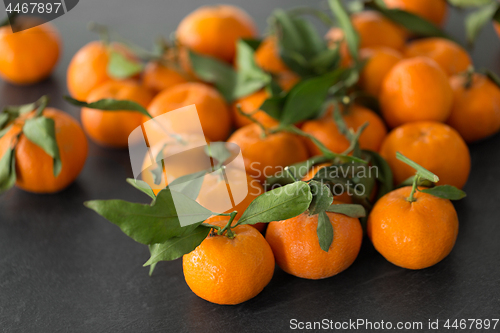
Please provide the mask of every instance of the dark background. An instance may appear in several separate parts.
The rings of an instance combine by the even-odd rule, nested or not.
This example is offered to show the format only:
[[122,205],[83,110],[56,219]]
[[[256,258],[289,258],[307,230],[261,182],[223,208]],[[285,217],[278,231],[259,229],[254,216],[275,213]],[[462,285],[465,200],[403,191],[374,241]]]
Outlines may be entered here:
[[[373,321],[426,321],[439,319],[442,326],[446,319],[500,318],[500,223],[499,218],[500,136],[485,141],[471,146],[472,172],[466,190],[468,198],[455,204],[461,221],[457,244],[451,254],[442,262],[433,267],[418,271],[405,270],[392,265],[377,253],[366,239],[358,259],[348,270],[337,276],[321,281],[304,280],[288,275],[277,268],[273,280],[256,298],[237,306],[218,306],[202,300],[190,291],[183,278],[181,260],[159,264],[152,278],[142,265],[149,257],[147,248],[125,236],[119,229],[82,205],[84,200],[117,198],[145,202],[148,198],[124,182],[131,174],[127,151],[103,149],[90,142],[89,158],[81,175],[66,191],[53,195],[36,195],[13,189],[0,197],[0,330],[4,332],[137,332],[165,331],[174,332],[274,332],[288,330],[291,318],[301,321],[318,321],[326,318],[338,321],[361,318]],[[0,81],[0,106],[33,102],[43,94],[51,94],[51,104],[78,117],[80,111],[62,101],[61,96],[66,93],[65,72],[72,55],[82,46],[97,37],[85,29],[89,21],[107,24],[122,35],[147,48],[158,34],[167,35],[174,30],[182,17],[206,2],[191,0],[174,1],[82,0],[72,11],[54,21],[64,39],[64,55],[51,79],[31,87],[15,87]],[[500,74],[500,41],[489,25],[481,35],[472,54],[477,67],[488,67]],[[252,15],[263,33],[270,10],[277,7],[287,8],[304,4],[315,5],[309,1],[291,0],[233,1]],[[462,41],[464,33],[460,13],[452,12],[446,29]]]

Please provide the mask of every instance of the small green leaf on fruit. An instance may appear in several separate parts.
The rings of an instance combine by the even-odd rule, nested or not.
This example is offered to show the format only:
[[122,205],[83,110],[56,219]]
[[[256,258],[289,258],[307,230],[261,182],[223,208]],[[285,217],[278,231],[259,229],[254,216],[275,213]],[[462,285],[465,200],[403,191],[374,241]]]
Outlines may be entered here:
[[319,213],[318,218],[317,234],[320,247],[323,251],[328,252],[334,238],[334,232],[333,227],[329,218],[325,211]]
[[134,76],[140,73],[143,69],[143,65],[137,61],[133,61],[129,59],[123,54],[118,52],[111,51],[107,69],[108,74],[112,77],[120,80],[129,78]]
[[177,259],[191,252],[200,245],[203,240],[207,237],[211,229],[211,228],[200,225],[189,233],[179,237],[172,238],[163,243],[150,245],[151,258],[143,265],[146,266],[153,265],[160,261],[169,261]]
[[415,169],[417,171],[417,175],[432,182],[436,183],[439,181],[439,177],[423,167],[406,157],[399,152],[397,152],[396,155],[397,159],[401,161]]
[[452,200],[458,200],[462,199],[466,197],[466,193],[463,191],[453,186],[447,185],[444,185],[440,186],[436,186],[432,188],[424,189],[419,189],[420,192],[426,193],[440,198]]
[[309,185],[303,181],[300,181],[266,192],[254,199],[242,215],[237,224],[253,224],[284,220],[300,215],[308,209],[312,200],[312,196]]
[[59,148],[56,140],[55,123],[53,119],[44,117],[31,118],[26,120],[23,127],[23,133],[27,139],[44,150],[47,154],[53,158],[53,173],[56,178],[62,169],[62,165],[59,152]]
[[16,180],[15,159],[15,147],[6,150],[6,151],[0,160],[0,194],[7,191],[14,186]]
[[80,107],[82,107],[100,110],[107,111],[135,111],[140,113],[150,118],[153,118],[145,108],[139,104],[133,101],[127,100],[106,99],[102,99],[94,102],[89,103],[82,101],[77,100],[72,98],[68,96],[64,96],[64,99],[73,105]]
[[366,216],[366,211],[364,207],[360,205],[356,204],[334,204],[327,208],[327,212],[342,214],[353,218],[361,218]]
[[315,215],[325,211],[332,203],[334,198],[329,188],[324,184],[320,182],[314,180],[308,183],[311,189],[312,196],[312,200],[309,207],[309,215]]

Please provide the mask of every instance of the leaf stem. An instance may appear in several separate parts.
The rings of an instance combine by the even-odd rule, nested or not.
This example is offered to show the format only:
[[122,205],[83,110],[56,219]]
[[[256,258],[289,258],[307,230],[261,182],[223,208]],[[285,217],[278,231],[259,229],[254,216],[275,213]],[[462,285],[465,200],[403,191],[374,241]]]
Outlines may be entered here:
[[[236,235],[232,232],[231,227],[231,225],[237,214],[237,211],[234,211],[229,214],[230,218],[228,222],[224,228],[220,229],[219,228],[218,235],[223,235],[225,231],[226,233],[227,231],[226,235],[227,237],[232,239]],[[227,216],[227,214],[219,214],[222,215]]]
[[251,121],[256,124],[261,128],[262,132],[262,136],[263,138],[267,137],[268,133],[268,132],[265,126],[252,116],[253,113],[251,114],[246,113],[242,110],[241,105],[242,104],[237,104],[236,107],[238,113]]
[[410,195],[407,199],[410,203],[415,202],[416,200],[414,197],[414,195],[417,189],[417,185],[420,180],[420,176],[417,174],[414,178],[412,186],[412,189]]

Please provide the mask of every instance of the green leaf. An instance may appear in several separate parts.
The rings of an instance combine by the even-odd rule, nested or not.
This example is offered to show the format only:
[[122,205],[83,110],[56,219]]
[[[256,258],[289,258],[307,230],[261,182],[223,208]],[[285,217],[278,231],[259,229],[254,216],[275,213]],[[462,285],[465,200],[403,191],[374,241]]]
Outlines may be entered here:
[[333,48],[331,49],[327,49],[319,53],[310,61],[310,65],[313,71],[318,74],[322,74],[328,71],[338,67],[341,59],[340,50],[339,48]]
[[130,60],[122,54],[118,52],[112,51],[108,62],[107,71],[109,75],[113,78],[121,80],[122,79],[126,79],[134,76],[140,73],[143,69],[143,65],[138,62]]
[[466,34],[468,43],[473,44],[475,40],[485,25],[492,20],[499,7],[499,3],[494,3],[481,8],[474,12],[468,15],[465,20]]
[[211,229],[202,225],[200,225],[191,232],[180,237],[172,238],[161,244],[155,244],[150,246],[151,256],[149,260],[143,265],[146,266],[153,265],[160,261],[169,261],[177,259],[191,252],[200,245],[203,240],[207,237]]
[[55,127],[55,123],[53,119],[41,116],[39,117],[27,119],[23,127],[23,133],[27,139],[41,148],[50,156],[53,158],[53,173],[56,178],[62,170],[62,163],[60,158],[59,149],[56,139]]
[[0,129],[2,129],[9,121],[9,114],[5,113],[0,113]]
[[0,139],[11,129],[13,125],[12,124],[0,130]]
[[[35,117],[39,117],[47,106],[49,102],[49,99],[47,95],[43,96],[34,104],[37,106],[37,110],[35,112]],[[19,111],[24,112],[25,112],[26,109],[22,109]]]
[[202,171],[182,176],[177,178],[168,185],[171,186],[176,186],[175,190],[194,200],[198,197],[200,191],[204,180],[204,176],[206,175],[207,171]]
[[139,104],[133,101],[127,100],[106,99],[102,99],[94,102],[89,103],[82,101],[77,100],[67,96],[62,97],[67,101],[73,105],[80,107],[84,107],[94,109],[108,111],[132,111],[138,112],[150,118],[153,118],[145,108]]
[[234,98],[240,98],[249,95],[265,87],[271,80],[271,76],[263,71],[256,63],[254,55],[255,51],[253,44],[247,40],[239,40],[237,43],[237,56],[236,61],[238,70],[237,75],[236,85],[234,88]]
[[439,177],[408,158],[401,154],[401,153],[397,152],[396,155],[397,159],[401,161],[410,166],[416,170],[418,175],[423,178],[433,182],[436,183],[439,181]]
[[379,187],[377,195],[377,200],[386,194],[393,190],[394,183],[392,171],[389,165],[386,160],[377,153],[372,151],[367,150],[363,150],[363,153],[369,155],[372,166],[376,167],[378,172],[377,179],[379,182]]
[[1,21],[0,22],[0,27],[10,26],[10,22],[14,22],[14,20],[19,14],[16,12],[12,12],[11,14],[6,17],[6,18]]
[[239,220],[238,224],[253,224],[284,220],[300,215],[307,210],[312,200],[312,195],[308,184],[304,182],[300,181],[287,185],[264,193],[252,201]]
[[16,180],[15,159],[15,147],[7,150],[4,154],[0,160],[0,194],[7,191],[14,186]]
[[312,194],[312,200],[309,207],[309,215],[315,215],[325,211],[332,203],[334,198],[329,188],[324,184],[320,182],[312,180],[309,184]]
[[284,105],[285,105],[286,97],[273,96],[264,101],[264,103],[260,106],[260,110],[264,111],[270,116],[275,119],[279,119],[281,116]]
[[387,18],[395,23],[400,25],[412,33],[420,36],[431,37],[439,37],[454,40],[451,36],[435,25],[427,20],[417,15],[400,9],[389,9],[381,5],[376,1],[371,0],[366,3],[366,6],[379,12]]
[[[404,181],[396,186],[399,188],[408,186],[412,186],[415,179],[416,175],[415,175],[408,178]],[[430,188],[435,186],[435,183],[426,179],[419,179],[417,186],[421,186]]]
[[317,234],[320,247],[323,251],[328,252],[334,238],[334,232],[333,227],[329,218],[325,211],[319,213],[318,218]]
[[153,200],[156,199],[156,196],[150,186],[145,182],[141,180],[137,180],[132,178],[127,178],[126,181],[134,187],[139,190],[151,197]]
[[[149,205],[138,204],[120,200],[97,200],[84,202],[85,206],[95,211],[102,216],[118,226],[123,232],[136,241],[143,244],[148,244],[163,243],[172,238],[177,237],[181,237],[190,233],[200,225],[205,220],[213,214],[195,201],[180,193],[174,192],[167,188],[159,192],[155,200]],[[180,226],[180,218],[187,219],[193,224],[185,226]]]
[[295,85],[288,94],[283,109],[280,120],[282,126],[291,125],[304,120],[312,118],[318,115],[331,87],[338,81],[344,71],[342,70],[338,70],[333,72],[317,77],[302,81]]
[[466,193],[463,191],[453,186],[447,185],[444,185],[440,186],[436,186],[432,188],[424,189],[419,189],[420,192],[426,193],[440,198],[452,200],[458,200],[462,199],[466,197]]
[[350,217],[357,218],[361,218],[366,216],[366,211],[364,207],[360,205],[356,204],[334,204],[327,208],[327,212],[342,214]]
[[453,5],[454,6],[463,8],[472,7],[480,7],[491,4],[495,1],[493,0],[447,0],[449,4]]
[[[155,264],[151,264],[150,267],[149,272],[149,276],[153,276],[152,275],[156,267],[157,263],[153,263]],[[154,245],[148,245],[148,246],[150,253],[151,254],[152,254],[153,248],[156,244],[152,244]]]
[[340,0],[329,0],[328,2],[334,16],[336,17],[340,27],[344,33],[345,39],[347,43],[350,54],[354,59],[358,60],[358,53],[360,42],[360,38],[358,33],[353,26],[348,13],[342,4]]
[[237,73],[230,65],[212,57],[205,56],[189,51],[189,55],[192,67],[197,77],[206,82],[214,84],[218,90],[224,97],[229,102],[233,101],[235,98],[234,92],[237,81]]
[[[282,10],[276,10],[272,17],[276,25],[275,29],[278,40],[278,44],[280,52],[280,56],[284,63],[293,71],[303,77],[315,75],[313,67],[309,60],[317,58],[319,54],[327,50],[327,45],[323,38],[320,36],[311,23],[301,18],[295,16],[292,12],[288,13]],[[325,74],[324,73],[315,73],[317,74]]]

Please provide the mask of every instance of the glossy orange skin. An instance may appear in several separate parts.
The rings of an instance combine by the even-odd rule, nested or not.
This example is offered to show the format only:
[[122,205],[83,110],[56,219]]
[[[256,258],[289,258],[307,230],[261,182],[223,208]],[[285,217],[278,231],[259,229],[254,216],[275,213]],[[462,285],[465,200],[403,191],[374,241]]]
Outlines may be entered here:
[[483,75],[475,73],[470,88],[465,88],[466,78],[462,75],[457,75],[450,78],[450,83],[454,93],[454,100],[451,114],[446,123],[457,130],[467,143],[471,143],[488,137],[496,133],[500,130],[500,91],[499,87]]
[[[86,108],[82,108],[81,113],[81,119],[84,130],[93,141],[102,146],[117,148],[124,148],[128,146],[130,133],[143,123],[143,115],[138,112],[122,111],[105,111]],[[153,97],[152,93],[148,89],[133,81],[107,81],[90,92],[86,102],[93,102],[101,99],[110,98],[120,100],[131,100],[141,105],[146,108]]]
[[[16,185],[20,188],[26,191],[36,193],[53,193],[61,191],[70,185],[77,177],[84,166],[87,155],[88,147],[87,140],[83,131],[77,121],[69,115],[59,110],[51,108],[47,108],[42,112],[45,117],[53,119],[55,123],[56,140],[58,145],[62,166],[60,174],[54,178],[53,169],[53,159],[41,148],[30,141],[23,135],[21,135],[15,150],[16,172],[17,177],[16,181]],[[6,150],[10,147],[14,137],[20,132],[24,121],[19,118],[15,124],[0,140],[0,156],[4,156]]]
[[398,50],[402,50],[405,44],[406,35],[403,30],[380,14],[374,11],[364,11],[362,12],[356,13],[351,16],[351,20],[353,25],[360,37],[360,48],[387,47]]
[[415,174],[415,169],[396,159],[396,152],[400,152],[405,156],[437,175],[440,178],[439,185],[451,185],[461,189],[467,181],[470,172],[471,164],[469,149],[464,141],[454,129],[444,124],[433,122],[418,122],[414,123],[409,123],[395,129],[388,135],[382,145],[380,152],[381,156],[386,159],[393,172],[395,184],[399,184]]
[[383,81],[385,77],[390,71],[403,57],[399,51],[385,47],[378,47],[376,48],[367,48],[359,50],[361,59],[366,59],[367,61],[361,72],[359,83],[364,90],[373,96],[379,97]]
[[[209,236],[192,252],[183,256],[183,271],[186,282],[192,291],[201,298],[213,303],[232,305],[244,302],[258,295],[270,281],[274,273],[275,262],[272,250],[260,232],[248,225],[242,225],[232,229],[236,235],[233,239],[223,236]],[[216,217],[220,222],[214,219],[205,221],[212,224],[217,223],[221,226],[228,222]]]
[[[331,166],[331,163],[324,163],[313,166],[308,172],[302,179],[302,181],[307,181],[313,179],[316,174],[319,170],[325,167]],[[349,196],[347,192],[343,192],[341,195],[335,196],[334,197],[334,203],[335,201],[339,201],[342,203],[351,204],[352,200],[351,196]]]
[[255,53],[254,57],[257,64],[260,68],[266,71],[274,74],[278,74],[289,71],[289,69],[283,61],[280,56],[279,51],[278,42],[276,37],[271,35],[266,37],[259,46]]
[[246,114],[251,114],[252,117],[263,125],[268,128],[273,128],[279,124],[277,120],[268,115],[265,111],[259,110],[260,106],[264,103],[265,100],[269,98],[269,94],[263,89],[240,99],[235,102],[232,107],[232,110],[234,122],[237,128],[241,128],[242,127],[254,123],[250,119],[240,114],[237,108],[238,104],[240,107],[242,112]]
[[[50,23],[46,23],[17,33],[13,33],[10,26],[0,27],[0,77],[8,82],[19,85],[27,85],[36,83],[48,77],[52,72],[58,61],[61,50],[61,39],[59,34],[55,27]],[[16,20],[19,24],[32,24],[32,19],[21,17]]]
[[447,4],[445,0],[384,0],[384,1],[388,8],[395,8],[404,10],[415,14],[424,18],[438,26],[442,26],[446,18],[448,10]]
[[334,230],[334,238],[328,252],[322,250],[319,245],[317,233],[318,215],[309,216],[306,212],[296,217],[282,221],[269,223],[266,235],[266,239],[271,247],[275,256],[276,262],[281,269],[290,274],[301,278],[312,279],[324,279],[335,275],[347,269],[355,261],[361,246],[363,235],[362,227],[358,219],[335,213],[327,213]]
[[205,136],[211,141],[223,141],[228,137],[231,127],[231,115],[228,107],[224,99],[216,89],[206,84],[194,82],[190,82],[177,85],[169,89],[164,90],[153,99],[148,108],[149,113],[154,117],[185,106],[191,105],[195,104]]
[[[382,142],[387,134],[387,130],[383,122],[377,114],[367,108],[357,105],[352,105],[350,109],[343,117],[347,126],[357,131],[365,122],[369,123],[359,138],[360,148],[371,150],[377,152],[380,148]],[[312,135],[321,142],[334,153],[341,153],[348,149],[350,145],[349,141],[339,130],[331,115],[327,115],[321,119],[308,121],[303,124],[302,130],[307,133]],[[306,140],[311,155],[314,156],[322,154],[318,147],[310,140]]]
[[142,84],[156,94],[163,90],[167,89],[179,84],[189,82],[184,76],[174,69],[173,69],[154,61],[150,61],[145,67],[142,75]]
[[176,34],[177,39],[180,44],[198,53],[215,57],[227,62],[231,62],[235,59],[236,43],[239,39],[251,38],[255,38],[258,33],[256,26],[251,17],[244,11],[237,7],[229,5],[216,5],[214,6],[204,6],[197,9],[185,17],[180,23],[177,29]]
[[414,270],[426,268],[435,265],[446,257],[453,249],[458,233],[459,226],[457,214],[453,205],[449,200],[438,198],[426,193],[416,192],[414,197],[416,201],[412,202],[406,201],[411,192],[411,187],[403,187],[387,194],[376,203],[369,216],[367,227],[368,235],[377,251],[390,262],[401,267]]
[[107,68],[111,51],[119,52],[132,59],[133,58],[130,52],[124,45],[116,43],[106,46],[102,41],[93,41],[81,48],[73,57],[69,65],[67,72],[67,83],[70,94],[73,98],[85,101],[91,91],[103,83],[112,79],[108,74]]
[[426,57],[414,57],[416,58],[405,59],[396,64],[385,77],[382,86],[380,97],[380,102],[383,115],[389,127],[393,128],[409,122],[422,121],[433,121],[444,122],[450,116],[453,99],[453,93],[446,74],[437,64],[434,60]]
[[404,51],[404,55],[408,58],[420,56],[428,57],[434,60],[449,76],[467,71],[467,70],[472,64],[471,58],[464,48],[452,41],[442,38],[426,38],[424,39],[416,40],[408,44]]
[[228,140],[228,142],[237,144],[240,148],[244,159],[246,171],[249,175],[257,179],[262,183],[266,178],[275,174],[280,171],[285,167],[308,159],[309,155],[305,143],[301,138],[289,133],[282,132],[271,134],[264,138],[262,136],[262,131],[257,124],[252,124],[243,127],[234,132]]

